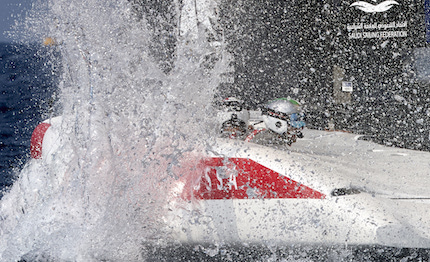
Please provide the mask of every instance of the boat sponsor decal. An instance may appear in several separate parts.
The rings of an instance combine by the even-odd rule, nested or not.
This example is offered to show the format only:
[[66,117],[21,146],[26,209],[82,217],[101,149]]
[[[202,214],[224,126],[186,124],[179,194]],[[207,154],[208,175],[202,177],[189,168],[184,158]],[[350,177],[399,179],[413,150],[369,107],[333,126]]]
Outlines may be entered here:
[[243,158],[230,158],[215,157],[202,160],[202,169],[203,173],[198,181],[192,188],[192,194],[187,196],[190,198],[205,200],[214,199],[279,199],[292,198],[315,199],[324,199],[326,195],[304,185],[276,172],[275,171],[260,164],[251,159]]
[[42,145],[44,136],[46,132],[51,125],[48,123],[40,123],[35,129],[32,134],[31,139],[31,143],[30,147],[31,157],[35,159],[40,159],[42,156]]

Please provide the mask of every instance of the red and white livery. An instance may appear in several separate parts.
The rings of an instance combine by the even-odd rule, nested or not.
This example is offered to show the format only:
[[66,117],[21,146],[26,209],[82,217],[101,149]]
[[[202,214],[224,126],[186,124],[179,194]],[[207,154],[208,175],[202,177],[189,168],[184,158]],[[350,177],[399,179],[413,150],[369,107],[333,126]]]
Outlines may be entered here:
[[[282,245],[297,244],[350,245],[377,245],[401,247],[430,248],[430,153],[383,146],[367,141],[361,140],[359,135],[342,132],[332,132],[303,129],[304,137],[285,150],[280,150],[235,139],[217,138],[213,154],[201,161],[199,174],[178,181],[172,193],[177,195],[176,201],[170,201],[170,213],[164,218],[175,240],[183,243],[270,244]],[[32,156],[39,158],[32,161],[48,161],[59,140],[55,127],[59,120],[52,119],[49,126],[43,123],[36,129],[32,139]]]

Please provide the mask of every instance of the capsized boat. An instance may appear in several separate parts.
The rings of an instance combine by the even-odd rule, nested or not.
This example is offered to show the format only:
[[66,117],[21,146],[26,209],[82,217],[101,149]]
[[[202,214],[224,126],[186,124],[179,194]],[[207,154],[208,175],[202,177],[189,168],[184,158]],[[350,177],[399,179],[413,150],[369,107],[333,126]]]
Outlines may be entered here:
[[[430,153],[384,146],[363,140],[359,134],[313,130],[305,128],[302,132],[305,137],[283,150],[235,139],[218,138],[210,156],[202,160],[197,175],[191,175],[177,182],[172,193],[178,197],[169,204],[170,213],[163,218],[176,241],[188,244],[260,244],[269,243],[273,245],[308,244],[339,245],[378,245],[395,247],[430,248]],[[58,146],[58,131],[61,118],[54,118],[43,123],[35,129],[31,143],[32,161],[48,161]]]

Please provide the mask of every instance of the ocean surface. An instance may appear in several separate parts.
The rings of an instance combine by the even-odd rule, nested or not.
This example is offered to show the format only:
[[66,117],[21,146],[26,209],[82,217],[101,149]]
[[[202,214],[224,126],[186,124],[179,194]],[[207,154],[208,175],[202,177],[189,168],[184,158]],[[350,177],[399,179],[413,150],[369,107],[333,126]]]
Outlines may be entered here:
[[37,44],[31,45],[22,45],[7,43],[0,43],[0,154],[0,188],[2,192],[9,187],[17,176],[17,172],[21,169],[23,165],[29,158],[30,139],[33,130],[42,119],[48,117],[53,108],[53,102],[56,85],[56,75],[57,69],[52,65],[54,55],[42,46]]

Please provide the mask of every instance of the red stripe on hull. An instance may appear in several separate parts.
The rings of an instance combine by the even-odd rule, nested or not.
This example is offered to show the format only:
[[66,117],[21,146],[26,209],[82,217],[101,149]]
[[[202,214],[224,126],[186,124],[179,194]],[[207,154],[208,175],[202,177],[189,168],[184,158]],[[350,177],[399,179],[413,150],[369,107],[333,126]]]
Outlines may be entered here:
[[31,139],[31,145],[30,147],[31,157],[35,159],[40,159],[42,156],[42,145],[44,136],[47,130],[51,125],[47,123],[40,123],[35,129],[32,134]]
[[325,195],[278,173],[250,159],[242,158],[207,158],[202,163],[202,169],[204,174],[200,177],[198,184],[194,186],[192,194],[195,199],[207,200],[212,199],[274,199],[296,198],[321,199],[325,198]]

